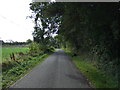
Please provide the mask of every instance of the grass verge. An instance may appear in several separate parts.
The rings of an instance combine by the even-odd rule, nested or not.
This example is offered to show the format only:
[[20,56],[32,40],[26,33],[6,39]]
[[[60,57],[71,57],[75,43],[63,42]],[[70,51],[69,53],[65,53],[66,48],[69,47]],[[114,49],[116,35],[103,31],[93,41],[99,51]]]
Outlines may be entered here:
[[[73,58],[72,56],[72,61],[75,65],[83,74],[88,80],[90,84],[93,88],[117,88],[118,86],[117,85],[117,81],[115,81],[115,79],[110,75],[109,75],[103,71],[99,69],[96,68],[93,64],[88,61],[90,60],[86,61],[88,60],[82,60],[83,57],[81,56],[74,56]],[[72,53],[68,51],[67,51],[68,55],[70,55],[71,57]]]
[[40,63],[47,57],[51,54],[42,54],[44,55],[33,57],[34,56],[29,56],[29,55],[24,57],[20,60],[18,60],[15,62],[16,61],[10,62],[9,63],[10,66],[6,67],[1,68],[3,69],[2,72],[2,88],[9,88],[10,84],[11,85],[16,81],[22,77],[27,73],[35,66]]

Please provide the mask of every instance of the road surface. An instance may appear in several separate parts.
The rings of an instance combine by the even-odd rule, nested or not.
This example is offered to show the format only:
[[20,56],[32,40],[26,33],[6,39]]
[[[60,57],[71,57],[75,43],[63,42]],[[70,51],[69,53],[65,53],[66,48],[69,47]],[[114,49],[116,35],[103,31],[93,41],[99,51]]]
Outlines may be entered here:
[[47,58],[41,63],[34,68],[26,75],[20,79],[9,88],[90,88],[90,86],[87,81],[84,77],[79,71],[72,63],[70,60],[70,59],[64,51],[60,49],[58,49],[58,50]]

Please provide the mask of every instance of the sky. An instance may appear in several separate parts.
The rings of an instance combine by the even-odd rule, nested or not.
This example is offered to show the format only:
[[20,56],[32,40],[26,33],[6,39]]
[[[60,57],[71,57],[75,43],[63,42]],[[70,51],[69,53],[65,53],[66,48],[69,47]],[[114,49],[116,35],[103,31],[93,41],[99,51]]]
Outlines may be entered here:
[[32,34],[33,30],[34,32],[33,26],[34,28],[34,24],[32,20],[33,19],[28,18],[27,20],[26,17],[31,15],[32,14],[29,8],[29,3],[33,1],[31,0],[6,0],[8,1],[4,0],[1,0],[0,3],[0,40],[3,40],[5,42],[11,40],[16,41],[23,42],[29,39],[33,39]]

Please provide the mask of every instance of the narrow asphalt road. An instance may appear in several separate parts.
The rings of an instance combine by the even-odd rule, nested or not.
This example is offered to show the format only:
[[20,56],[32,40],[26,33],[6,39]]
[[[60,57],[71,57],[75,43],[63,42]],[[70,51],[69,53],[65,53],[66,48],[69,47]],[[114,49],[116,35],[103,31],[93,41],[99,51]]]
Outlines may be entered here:
[[20,79],[9,88],[90,88],[90,86],[87,81],[79,71],[79,70],[75,68],[75,66],[71,63],[70,58],[66,55],[64,51],[60,49],[58,49],[58,50],[47,58],[43,62],[38,65],[31,71],[26,75]]

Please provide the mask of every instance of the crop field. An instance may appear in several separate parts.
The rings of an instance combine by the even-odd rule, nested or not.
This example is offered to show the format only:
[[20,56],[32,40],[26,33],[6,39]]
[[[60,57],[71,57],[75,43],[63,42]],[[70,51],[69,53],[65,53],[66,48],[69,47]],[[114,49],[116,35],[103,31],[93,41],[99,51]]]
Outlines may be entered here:
[[[29,48],[27,47],[13,46],[4,46],[6,47],[2,47],[2,55],[1,54],[0,56],[2,56],[2,62],[3,61],[7,60],[5,58],[9,57],[9,56],[11,53],[24,52],[28,51]],[[1,57],[0,57],[0,58],[1,58]]]

